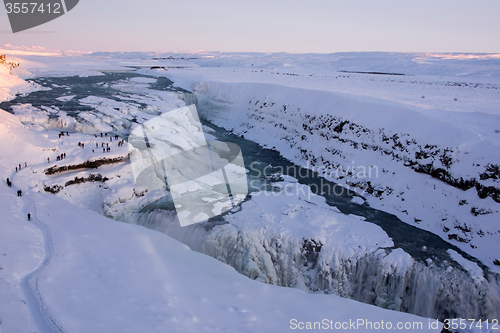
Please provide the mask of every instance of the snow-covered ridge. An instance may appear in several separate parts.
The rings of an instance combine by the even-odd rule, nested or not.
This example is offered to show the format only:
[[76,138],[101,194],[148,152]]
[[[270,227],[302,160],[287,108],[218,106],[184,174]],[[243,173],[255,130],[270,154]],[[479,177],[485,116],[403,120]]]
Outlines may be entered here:
[[[162,231],[195,249],[227,263],[246,276],[267,283],[329,293],[390,309],[441,319],[455,317],[496,318],[500,310],[498,306],[499,283],[496,273],[479,279],[476,271],[473,276],[447,262],[436,264],[429,258],[426,263],[415,261],[401,249],[389,249],[392,243],[373,224],[348,219],[344,216],[332,225],[322,223],[308,213],[312,208],[306,204],[280,205],[279,201],[268,197],[261,200],[257,197],[242,205],[242,211],[225,217],[225,224],[180,229],[177,220],[171,213],[161,210],[155,210],[142,216],[139,223],[153,229]],[[299,228],[298,233],[295,224],[309,221],[307,232]],[[265,210],[259,210],[266,205],[275,207]],[[372,237],[367,237],[363,232],[368,232]]]
[[[211,256],[234,267],[239,272],[253,279],[267,283],[335,294],[385,308],[443,319],[455,316],[481,318],[495,318],[499,312],[498,303],[499,288],[496,274],[474,272],[473,276],[460,267],[461,261],[456,265],[446,262],[436,264],[430,258],[425,262],[417,262],[401,249],[391,249],[393,243],[379,227],[355,217],[348,217],[337,212],[336,208],[326,205],[323,198],[311,193],[307,186],[301,184],[302,190],[297,197],[286,196],[286,202],[280,197],[264,192],[255,193],[240,209],[224,217],[221,222],[181,228],[173,211],[153,208],[172,201],[167,192],[145,192],[130,182],[123,183],[130,175],[122,173],[119,180],[109,172],[106,177],[116,178],[105,185],[110,193],[106,195],[101,212],[110,217],[131,223],[137,223],[162,232],[188,245],[193,249]],[[67,188],[59,195],[74,202],[85,201],[85,196],[97,196],[102,190],[95,190],[79,195],[79,188]],[[285,177],[290,182],[294,182],[293,178]]]
[[[2,212],[0,240],[0,328],[7,332],[23,331],[100,332],[151,332],[155,330],[185,332],[243,331],[283,331],[289,329],[292,318],[314,325],[325,322],[349,323],[361,313],[364,321],[419,324],[423,332],[439,330],[442,324],[415,316],[381,309],[331,295],[311,295],[292,289],[278,288],[247,279],[229,267],[206,256],[194,253],[185,246],[162,234],[139,227],[115,222],[47,194],[33,193],[43,191],[38,185],[40,179],[46,179],[47,156],[52,157],[64,151],[68,154],[68,165],[78,165],[77,160],[87,161],[95,137],[72,132],[70,137],[58,137],[58,132],[27,122],[23,127],[18,117],[1,111],[0,124],[0,138],[9,144],[3,146],[0,155],[0,174],[11,179],[14,185],[13,190],[3,185],[0,189],[0,207]],[[103,165],[99,171],[116,176],[111,181],[120,184],[120,177],[127,172],[113,165]],[[28,166],[15,173],[12,166],[21,161],[27,161]],[[58,181],[75,176],[64,172],[53,175]],[[15,197],[17,188],[23,190],[23,197]],[[85,142],[87,151],[76,145],[80,141]],[[80,187],[74,191],[82,195],[86,190]],[[26,221],[26,213],[31,213],[32,222]],[[83,181],[74,187],[91,185]],[[77,178],[87,171],[78,170]],[[46,226],[43,233],[37,226]]]
[[[290,219],[307,220],[307,211],[317,204],[301,202],[299,206],[284,207],[281,202],[275,202],[274,212],[263,216],[245,217],[246,212],[253,211],[251,205],[257,201],[252,199],[243,210],[229,216],[224,224],[187,231],[167,231],[191,246],[229,263],[241,272],[262,281],[314,290],[322,290],[364,300],[385,307],[418,313],[428,311],[432,316],[445,317],[458,313],[473,317],[497,316],[498,281],[482,281],[474,270],[463,271],[449,266],[438,267],[431,262],[415,263],[400,249],[389,251],[390,241],[378,227],[371,231],[378,237],[365,237],[332,247],[330,239],[335,239],[324,223],[291,236],[285,234]],[[300,114],[309,100],[321,95],[312,90],[301,93],[299,89],[292,91],[278,87],[268,95],[271,85],[253,84],[228,84],[211,83],[195,85],[199,105],[205,107],[208,117],[211,112],[220,117],[220,124],[237,133],[261,142],[268,140],[268,146],[273,146],[290,159],[296,152],[290,143],[296,133],[286,136],[288,129],[299,129],[304,123]],[[142,197],[141,192],[128,182],[126,168],[104,172],[104,176],[116,175],[106,186],[102,211],[109,216],[137,218],[137,209],[155,199]],[[108,99],[90,98],[81,101],[99,109],[85,125],[85,132],[92,133],[96,131],[101,120],[107,119],[106,125],[113,129],[126,130],[120,123],[120,117],[127,119],[127,103],[118,106]],[[410,180],[400,186],[412,186],[410,193],[417,193],[420,188],[414,189],[413,171],[396,159],[394,163],[378,160],[378,149],[368,156],[355,156],[356,165],[376,165],[373,161],[379,162],[400,176],[408,176]],[[411,130],[411,124],[392,122],[389,116],[378,120],[394,129],[399,126],[416,137],[420,141],[438,137],[447,146],[456,144],[459,131],[421,133]],[[349,133],[345,128],[358,126],[369,129],[377,120],[373,117],[366,123],[348,118],[340,134],[347,136],[341,148],[346,148],[343,164],[347,168],[356,151],[348,142],[357,140],[356,133]],[[256,105],[266,110],[260,115],[274,127],[286,126],[278,131],[272,131],[256,119],[248,119],[247,113],[259,113],[247,106],[261,100],[265,102]],[[312,131],[307,148],[311,151],[312,159],[323,148],[321,136],[316,135],[322,130],[319,126]],[[295,113],[282,119],[275,119],[270,116],[276,109],[266,108],[268,103],[282,103]],[[418,214],[423,211],[415,197],[395,193],[396,198],[403,198]],[[90,183],[67,187],[59,195],[70,195],[92,187]],[[427,289],[439,296],[435,307],[423,307],[434,300],[425,299]],[[156,106],[149,110],[134,110],[140,121],[147,119],[142,112],[154,114],[159,111]],[[153,214],[143,215],[149,222],[169,220],[162,211],[155,219]],[[471,213],[470,203],[477,199],[477,193],[470,193],[472,198],[467,197],[461,206]],[[67,124],[46,124],[50,117],[46,114],[39,128],[64,127]],[[382,181],[392,188],[400,184],[389,176]],[[415,216],[415,222],[425,226],[434,219],[427,215],[423,221]],[[386,107],[384,103],[362,100],[361,105],[379,105],[381,110]],[[411,112],[401,115],[401,107],[395,107],[395,114],[404,120]],[[316,106],[325,100],[320,97],[319,103],[311,103],[311,110],[325,111]],[[79,131],[82,118],[71,124],[72,129]],[[437,180],[434,184],[440,191],[448,188]],[[295,161],[304,165],[307,160],[299,155]],[[374,144],[382,145],[384,141],[374,135]],[[353,220],[341,216],[339,225]],[[151,102],[150,98],[137,94],[136,98]],[[480,250],[488,249],[490,244],[481,244]],[[470,226],[456,225],[466,232]],[[25,116],[33,115],[37,110],[30,110]],[[482,212],[485,207],[479,207],[475,212]],[[121,85],[127,90],[128,81]],[[343,179],[350,181],[348,173]],[[488,237],[488,241],[494,241],[495,237]],[[151,104],[163,102],[158,99]],[[79,179],[89,177],[81,174]],[[430,123],[424,118],[421,123]],[[271,224],[276,229],[268,230]],[[209,228],[211,232],[207,234],[205,228]],[[347,99],[345,95],[337,100]],[[61,118],[64,112],[57,112]],[[436,158],[432,162],[442,162]],[[74,197],[70,201],[80,201]],[[196,100],[190,94],[189,99]]]
[[[449,140],[462,136],[458,131],[442,122],[425,124],[425,119],[401,109],[402,115],[389,106],[381,108],[369,103],[364,105],[340,98],[327,98],[315,108],[307,108],[309,103],[293,104],[282,104],[274,100],[272,92],[278,89],[274,87],[266,87],[261,100],[254,96],[248,102],[249,106],[246,115],[250,122],[258,122],[272,125],[274,132],[282,131],[281,137],[292,147],[300,151],[300,159],[310,162],[312,167],[322,166],[326,174],[336,171],[341,165],[327,155],[342,155],[342,151],[330,147],[347,146],[361,150],[371,150],[403,164],[417,172],[424,173],[462,190],[476,188],[479,197],[483,198],[490,197],[500,204],[500,175],[497,154],[499,150],[498,146],[483,142],[463,147],[463,143]],[[485,165],[475,164],[474,159],[483,156],[465,156],[480,150],[482,144],[491,149],[490,162]],[[326,147],[324,155],[316,156],[317,151],[311,152],[311,142],[315,144],[321,139]],[[249,131],[240,123],[232,129],[238,134],[245,134]],[[289,96],[302,94],[305,102],[310,92],[288,91]],[[360,108],[365,108],[370,115],[363,115],[361,120],[356,111]],[[221,101],[216,96],[207,100],[208,108],[214,101]],[[210,119],[215,119],[211,109],[205,113]],[[382,123],[373,121],[373,117],[390,121]],[[369,194],[373,194],[373,188],[368,188],[363,184]],[[409,117],[411,128],[404,128]],[[253,90],[253,86],[239,88]],[[444,126],[449,127],[449,132],[443,131]],[[204,91],[204,87],[197,87],[200,91]],[[353,171],[354,178],[360,178]],[[376,193],[379,197],[384,191]],[[252,123],[246,127],[255,127]],[[317,96],[309,97],[318,100]]]
[[36,84],[29,83],[20,78],[16,75],[11,73],[13,69],[20,66],[19,59],[15,58],[11,60],[12,57],[0,53],[0,103],[6,100],[13,98],[16,93],[27,92],[33,91],[39,88]]
[[[57,131],[34,131],[23,126],[15,116],[1,111],[0,124],[0,139],[11,144],[4,146],[0,153],[0,174],[13,180],[13,188],[0,185],[0,207],[2,211],[0,241],[0,326],[3,332],[27,332],[44,331],[86,333],[125,332],[207,332],[222,331],[241,332],[284,331],[288,329],[293,318],[303,322],[346,322],[357,319],[361,310],[363,319],[371,322],[418,323],[424,333],[441,329],[441,324],[422,317],[382,309],[331,295],[312,295],[295,289],[274,287],[247,279],[226,265],[206,256],[193,252],[187,247],[160,233],[136,226],[113,221],[48,194],[40,193],[35,183],[38,177],[47,177],[41,172],[46,166],[45,156],[60,144]],[[12,169],[12,161],[26,160],[29,165],[16,173]],[[66,141],[71,148],[86,137],[74,133]],[[109,165],[102,168],[105,173],[116,166]],[[23,189],[23,197],[17,197],[15,193],[19,189]],[[31,213],[31,221],[26,220],[26,213]],[[64,177],[63,173],[53,177]]]
[[[369,203],[395,213],[403,220],[457,242],[463,250],[479,258],[494,270],[496,257],[492,254],[500,251],[500,245],[494,241],[500,234],[496,224],[500,208],[498,204],[500,187],[497,169],[500,164],[500,146],[496,126],[500,128],[499,115],[482,114],[477,120],[463,115],[472,122],[466,127],[430,117],[393,103],[332,93],[264,84],[247,83],[193,83],[194,92],[198,95],[200,115],[217,125],[271,148],[275,148],[285,157],[300,165],[316,170],[338,183],[356,188],[369,198]],[[365,171],[371,168],[377,172],[369,173]]]

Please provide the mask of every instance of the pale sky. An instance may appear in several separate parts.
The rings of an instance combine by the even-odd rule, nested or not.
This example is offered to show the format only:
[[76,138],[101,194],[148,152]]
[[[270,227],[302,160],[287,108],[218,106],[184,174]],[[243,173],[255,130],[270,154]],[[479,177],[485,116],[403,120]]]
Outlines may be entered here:
[[38,27],[23,32],[12,34],[5,8],[0,9],[0,48],[5,44],[32,46],[43,46],[50,49],[87,51],[215,51],[324,53],[350,51],[434,52],[457,52],[500,53],[500,0],[418,0],[251,0],[185,0],[179,1],[161,0],[80,0],[79,4],[64,16]]

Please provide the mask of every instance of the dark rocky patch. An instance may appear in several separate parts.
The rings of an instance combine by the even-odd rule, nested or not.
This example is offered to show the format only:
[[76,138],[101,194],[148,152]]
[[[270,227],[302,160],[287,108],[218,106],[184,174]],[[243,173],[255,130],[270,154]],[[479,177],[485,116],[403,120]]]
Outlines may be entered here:
[[85,169],[95,169],[103,165],[121,163],[127,160],[129,158],[123,156],[109,159],[99,159],[91,161],[87,161],[83,163],[72,165],[58,166],[56,165],[45,170],[44,172],[47,176],[65,172],[78,170]]

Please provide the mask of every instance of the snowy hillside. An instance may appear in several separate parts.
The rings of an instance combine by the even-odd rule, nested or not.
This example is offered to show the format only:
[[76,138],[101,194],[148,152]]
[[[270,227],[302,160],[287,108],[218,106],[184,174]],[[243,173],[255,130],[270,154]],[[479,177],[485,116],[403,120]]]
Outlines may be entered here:
[[[0,327],[3,332],[111,332],[143,332],[284,331],[291,327],[290,321],[295,319],[299,322],[331,320],[341,323],[357,317],[361,308],[365,322],[405,323],[422,322],[423,331],[431,332],[429,320],[410,315],[381,309],[334,296],[307,294],[298,290],[275,287],[252,281],[212,258],[193,252],[185,246],[160,233],[136,226],[113,221],[87,210],[81,209],[49,194],[38,193],[23,183],[41,166],[37,164],[54,146],[54,142],[44,136],[45,132],[31,131],[23,127],[15,117],[3,112],[0,125],[2,140],[13,144],[2,149],[0,172],[13,180],[13,187],[1,186],[0,272]],[[29,165],[16,175],[12,173],[12,160],[27,160]],[[16,198],[17,184],[21,184],[23,195]],[[26,221],[26,213],[33,215],[31,222]],[[23,147],[21,152],[15,147]]]
[[[500,61],[496,55],[352,54],[315,55],[259,54],[118,54],[99,53],[88,55],[21,55],[21,67],[12,70],[30,83],[4,71],[0,77],[5,94],[1,121],[3,142],[8,142],[0,156],[3,177],[13,181],[13,189],[3,186],[2,229],[7,231],[0,242],[2,297],[9,300],[0,311],[0,328],[7,331],[44,329],[68,332],[150,331],[283,331],[293,328],[290,319],[306,322],[331,318],[335,322],[354,320],[362,313],[366,320],[423,321],[423,331],[440,331],[427,320],[401,312],[407,312],[431,318],[496,318],[500,312],[499,272],[500,248],[498,177],[500,138],[499,91]],[[160,114],[195,102],[202,118],[210,123],[203,128],[208,142],[225,135],[240,140],[249,175],[279,161],[273,152],[359,194],[339,198],[338,209],[321,190],[313,193],[300,176],[268,175],[254,178],[254,187],[246,202],[217,220],[181,228],[173,210],[169,189],[150,189],[135,183],[126,147],[116,144],[136,126]],[[451,245],[412,228],[415,240],[410,247],[404,237],[375,222],[379,213],[368,206],[396,214],[402,221],[440,236]],[[20,248],[11,241],[11,235],[24,245]],[[252,146],[252,140],[273,151]],[[26,222],[26,213],[32,213],[32,223]],[[23,190],[23,197],[14,196],[18,188]],[[113,222],[102,215],[130,223]],[[261,168],[252,171],[252,161]],[[343,213],[347,206],[355,213]],[[21,171],[13,170],[21,162]]]
[[[246,57],[237,55],[216,56],[210,61],[195,61],[201,68],[170,69],[166,72],[152,70],[144,72],[153,75],[166,75],[197,95],[202,115],[217,125],[276,150],[297,164],[317,171],[338,183],[348,185],[364,195],[371,205],[393,213],[406,222],[431,231],[452,242],[468,253],[479,258],[494,271],[500,271],[496,264],[500,250],[498,222],[499,218],[500,187],[498,169],[500,162],[500,62],[498,55],[360,54],[292,56],[287,55]],[[164,60],[163,65],[174,63]]]
[[[0,53],[0,102],[13,98],[16,93],[25,92],[35,89],[35,85],[30,84],[22,79],[16,75],[11,75],[11,71],[19,66],[18,57],[14,57],[6,56]],[[19,69],[16,71],[19,72],[23,70]]]

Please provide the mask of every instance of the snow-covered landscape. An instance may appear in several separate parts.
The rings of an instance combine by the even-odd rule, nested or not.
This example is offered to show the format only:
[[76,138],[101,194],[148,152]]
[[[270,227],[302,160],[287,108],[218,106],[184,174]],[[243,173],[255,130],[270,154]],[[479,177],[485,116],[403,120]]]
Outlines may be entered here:
[[[193,53],[70,53],[6,48],[6,62],[0,65],[0,96],[1,176],[13,183],[1,185],[0,252],[0,332],[279,332],[300,329],[327,329],[343,331],[405,330],[412,332],[440,332],[444,323],[457,318],[459,332],[496,332],[500,328],[500,54],[380,53],[286,54],[201,52]],[[206,222],[180,227],[169,186],[151,187],[137,181],[130,160],[137,148],[127,144],[132,131],[155,117],[189,105],[195,105],[203,125],[195,130],[209,142],[229,142],[239,145],[247,171],[249,194],[241,204]],[[183,151],[174,135],[167,135],[166,150]],[[187,121],[182,115],[171,121],[182,128]]]

